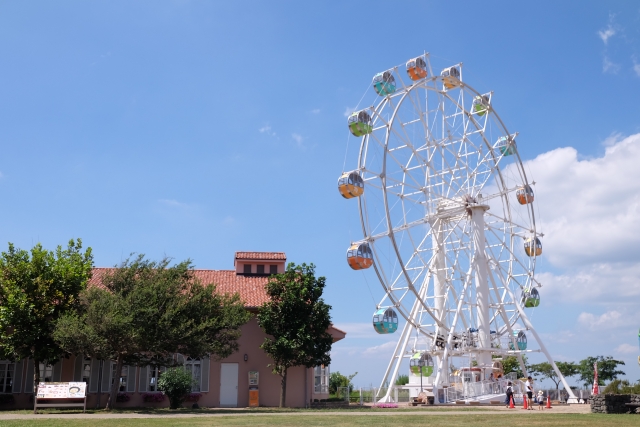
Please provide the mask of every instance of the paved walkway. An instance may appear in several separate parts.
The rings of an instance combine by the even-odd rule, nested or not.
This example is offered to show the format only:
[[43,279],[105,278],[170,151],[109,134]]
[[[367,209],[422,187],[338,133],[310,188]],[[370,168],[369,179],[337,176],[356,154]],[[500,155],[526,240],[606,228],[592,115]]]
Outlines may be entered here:
[[442,407],[432,408],[427,407],[414,410],[358,410],[326,411],[318,411],[310,410],[295,412],[281,412],[277,410],[261,412],[254,412],[241,408],[236,411],[230,410],[221,413],[212,411],[212,413],[203,412],[197,413],[142,413],[130,412],[108,413],[103,412],[97,413],[64,413],[30,414],[0,413],[0,420],[61,419],[116,419],[139,418],[188,418],[242,416],[307,416],[330,415],[343,417],[348,416],[382,416],[405,415],[418,415],[433,416],[453,414],[460,415],[507,414],[532,414],[575,413],[590,413],[590,405],[577,405],[569,405],[557,406],[549,410],[540,411],[536,409],[529,411],[518,408],[510,410],[502,406],[496,407],[481,407],[477,410],[457,410],[456,407],[446,408]]

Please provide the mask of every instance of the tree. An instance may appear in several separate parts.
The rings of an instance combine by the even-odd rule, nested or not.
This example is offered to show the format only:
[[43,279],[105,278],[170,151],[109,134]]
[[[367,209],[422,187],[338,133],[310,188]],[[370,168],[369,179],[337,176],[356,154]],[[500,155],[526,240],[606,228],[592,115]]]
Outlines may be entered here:
[[[543,379],[549,379],[554,382],[556,386],[556,390],[558,390],[561,379],[557,375],[551,364],[548,362],[543,362],[538,364],[534,364],[529,367],[531,373],[536,379],[540,376]],[[555,362],[558,369],[565,378],[573,376],[578,374],[578,365],[572,362]]]
[[296,265],[289,263],[284,273],[273,275],[265,287],[270,300],[259,308],[257,319],[259,325],[268,336],[260,347],[274,360],[270,365],[274,374],[281,376],[281,386],[280,407],[285,406],[287,373],[290,367],[299,366],[312,367],[331,364],[329,352],[332,344],[332,337],[327,331],[331,323],[330,308],[321,297],[326,281],[324,277],[315,278],[315,265]]
[[162,374],[158,381],[158,389],[166,395],[168,396],[170,403],[170,409],[176,409],[180,407],[184,401],[187,394],[191,391],[194,381],[191,373],[186,371],[183,367],[179,367],[175,368],[170,368]]
[[396,380],[395,385],[403,386],[409,383],[409,379],[408,375],[399,375]]
[[40,381],[40,363],[54,364],[64,355],[64,351],[53,339],[54,326],[57,319],[75,310],[79,304],[78,295],[85,289],[92,272],[93,260],[91,247],[82,253],[82,241],[72,239],[65,250],[59,245],[54,252],[46,250],[38,243],[29,251],[18,249],[10,242],[8,252],[3,252],[0,258],[0,353],[12,360],[31,358],[34,364],[34,394]]
[[[237,340],[240,336],[240,328],[250,317],[238,295],[217,295],[214,284],[204,286],[194,277],[190,261],[184,261],[169,268],[170,260],[166,258],[158,262],[148,261],[141,255],[132,261],[127,260],[101,277],[101,287],[91,287],[81,295],[81,306],[79,312],[61,317],[56,326],[54,337],[63,349],[73,354],[83,354],[105,360],[115,360],[118,374],[125,364],[143,366],[171,366],[176,364],[172,356],[177,352],[196,359],[210,354],[213,359],[227,357],[238,349]],[[110,410],[114,406],[119,385],[118,381],[113,382],[106,408]]]
[[353,385],[351,381],[357,374],[359,372],[355,372],[354,374],[347,376],[343,375],[338,371],[330,373],[329,384],[329,394],[337,394],[339,388],[344,387],[348,387],[350,393],[353,389]]
[[[506,375],[511,372],[515,372],[518,378],[522,378],[525,376],[522,370],[517,357],[515,356],[507,356],[502,359],[503,370]],[[529,370],[528,361],[526,355],[522,355],[523,361],[526,369]]]
[[598,363],[598,385],[604,385],[605,381],[611,381],[617,379],[618,375],[626,375],[623,371],[616,369],[620,365],[625,365],[625,361],[616,360],[609,356],[599,356],[595,357],[588,357],[578,363],[578,373],[582,382],[586,387],[593,385],[594,379],[594,363]]

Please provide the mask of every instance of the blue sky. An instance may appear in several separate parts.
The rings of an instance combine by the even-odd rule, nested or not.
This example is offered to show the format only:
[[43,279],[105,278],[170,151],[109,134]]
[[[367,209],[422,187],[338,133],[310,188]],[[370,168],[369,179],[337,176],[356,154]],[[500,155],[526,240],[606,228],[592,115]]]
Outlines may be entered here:
[[[427,51],[443,66],[463,61],[465,81],[480,91],[494,90],[493,104],[510,131],[519,131],[519,152],[534,176],[543,225],[556,233],[545,241],[545,259],[538,271],[549,285],[532,320],[558,360],[578,360],[590,355],[611,355],[625,360],[629,379],[640,380],[637,339],[640,262],[635,213],[639,204],[640,118],[640,6],[634,2],[457,2],[455,8],[445,2],[304,2],[104,1],[16,2],[0,1],[0,195],[0,240],[28,248],[39,241],[51,248],[77,236],[94,249],[97,266],[112,266],[134,251],[153,257],[191,258],[198,268],[230,269],[236,250],[285,251],[292,262],[315,262],[319,274],[327,276],[326,300],[332,305],[334,322],[350,334],[333,348],[333,370],[357,374],[356,385],[377,384],[391,353],[389,337],[377,336],[370,325],[373,304],[383,295],[373,276],[351,271],[344,260],[349,242],[358,238],[357,210],[336,191],[336,180],[342,170],[348,136],[345,113],[356,106],[369,87],[373,75]],[[576,193],[584,204],[562,204]]]

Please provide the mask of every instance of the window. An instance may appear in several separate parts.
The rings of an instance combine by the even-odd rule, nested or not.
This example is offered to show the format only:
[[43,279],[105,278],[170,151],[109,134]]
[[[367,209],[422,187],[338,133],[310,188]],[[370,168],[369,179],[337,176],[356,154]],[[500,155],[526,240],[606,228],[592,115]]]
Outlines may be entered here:
[[314,388],[315,393],[329,393],[328,387],[329,385],[329,379],[330,373],[329,366],[321,365],[314,368],[315,386],[315,390]]
[[148,392],[154,392],[158,391],[157,386],[158,380],[162,374],[166,371],[166,367],[156,367],[148,366]]
[[5,361],[7,362],[0,362],[0,393],[12,393],[13,380],[15,368],[15,364],[11,362]]
[[277,265],[270,265],[269,272],[271,274],[277,274]]
[[193,359],[187,356],[184,367],[187,372],[190,372],[194,381],[194,385],[192,387],[192,392],[200,392],[201,376],[201,363],[200,359]]
[[263,265],[257,265],[257,274],[264,274],[265,272],[265,266]]
[[[128,366],[123,365],[121,371],[119,378],[119,383],[118,392],[125,392],[127,388],[127,380]],[[116,373],[116,368],[117,362],[111,362],[111,379],[110,383],[112,386],[117,376]]]
[[43,382],[52,382],[53,370],[53,366],[51,365],[46,365],[46,367],[42,361],[39,365],[40,377],[40,381]]
[[91,358],[89,357],[84,357],[83,359],[82,366],[81,381],[86,383],[89,384],[90,377],[91,371]]
[[251,274],[251,264],[244,264],[244,271],[243,269],[244,274]]

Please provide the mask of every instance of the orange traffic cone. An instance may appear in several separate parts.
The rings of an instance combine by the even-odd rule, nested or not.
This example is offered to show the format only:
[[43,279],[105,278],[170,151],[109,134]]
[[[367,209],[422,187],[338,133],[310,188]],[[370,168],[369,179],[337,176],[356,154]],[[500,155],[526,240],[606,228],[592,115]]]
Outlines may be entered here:
[[521,409],[527,410],[528,408],[527,399],[527,395],[525,394],[523,394],[523,408]]
[[514,400],[512,395],[510,399],[509,409],[515,409]]
[[550,396],[547,396],[547,400],[546,407],[547,409],[551,409],[552,408],[550,398]]

